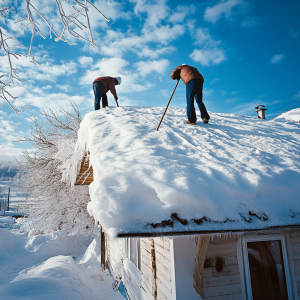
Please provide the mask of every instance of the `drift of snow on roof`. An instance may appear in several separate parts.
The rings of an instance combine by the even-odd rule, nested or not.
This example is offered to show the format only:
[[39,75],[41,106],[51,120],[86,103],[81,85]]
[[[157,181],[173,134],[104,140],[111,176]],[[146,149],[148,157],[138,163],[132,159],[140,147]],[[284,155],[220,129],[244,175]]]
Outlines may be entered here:
[[[88,205],[88,211],[104,228],[111,235],[129,232],[212,230],[264,228],[274,226],[300,224],[300,127],[295,124],[273,121],[261,120],[253,117],[230,114],[211,113],[211,120],[209,124],[203,124],[200,119],[196,126],[185,124],[186,114],[184,109],[169,108],[158,132],[156,128],[163,112],[163,108],[120,107],[103,109],[88,113],[82,121],[78,135],[78,140],[73,158],[73,183],[78,171],[78,167],[86,150],[90,151],[90,163],[93,168],[94,180],[89,187],[91,201]],[[176,213],[179,218],[188,220],[188,225],[177,222],[170,228],[152,225],[170,219],[171,213]]]
[[278,121],[288,121],[293,122],[300,123],[300,108],[296,108],[280,115],[275,119]]

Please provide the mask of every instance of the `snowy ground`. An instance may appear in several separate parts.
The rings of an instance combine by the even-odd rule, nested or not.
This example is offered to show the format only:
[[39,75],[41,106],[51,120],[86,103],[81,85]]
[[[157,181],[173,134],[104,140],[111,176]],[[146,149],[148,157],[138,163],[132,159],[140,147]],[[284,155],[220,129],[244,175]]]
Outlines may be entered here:
[[100,239],[97,232],[94,236],[68,236],[64,231],[56,232],[51,235],[47,235],[30,237],[26,237],[19,233],[6,229],[0,228],[0,300],[18,300],[22,299],[33,300],[61,300],[59,299],[68,300],[125,300],[119,291],[115,292],[112,287],[113,280],[107,271],[102,273],[100,263]]
[[[67,162],[65,166],[66,179],[69,175],[74,182],[82,156],[87,148],[90,153],[90,161],[93,167],[94,181],[90,186],[91,201],[88,206],[88,210],[104,227],[111,235],[122,232],[145,232],[147,224],[169,220],[171,213],[177,213],[180,217],[189,221],[189,226],[174,227],[160,230],[199,230],[198,226],[190,220],[205,218],[215,221],[214,223],[203,222],[200,230],[210,230],[256,228],[296,224],[300,224],[300,128],[299,124],[287,122],[282,118],[278,120],[261,120],[255,117],[227,114],[211,113],[210,124],[203,124],[200,119],[196,126],[185,125],[186,113],[184,109],[169,108],[159,131],[156,130],[164,108],[128,107],[102,109],[88,113],[84,118],[81,124],[77,146],[72,162]],[[256,214],[259,218],[250,222],[252,214]]]

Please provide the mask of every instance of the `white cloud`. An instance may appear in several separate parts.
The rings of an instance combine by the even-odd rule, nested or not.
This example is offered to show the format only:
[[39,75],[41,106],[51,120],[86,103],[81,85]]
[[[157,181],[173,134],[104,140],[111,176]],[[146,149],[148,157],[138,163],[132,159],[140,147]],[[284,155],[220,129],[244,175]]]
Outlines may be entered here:
[[206,66],[215,65],[220,63],[225,60],[226,60],[226,57],[224,51],[217,48],[214,48],[210,49],[204,49],[200,50],[196,49],[189,55],[191,59],[192,59],[197,62],[201,63],[202,66]]
[[273,56],[271,60],[271,64],[276,64],[278,63],[284,59],[284,55],[282,54],[277,54]]
[[91,64],[93,63],[93,59],[92,57],[82,56],[78,58],[79,63],[83,66],[86,66]]
[[163,73],[168,66],[169,65],[169,61],[166,59],[160,59],[162,60],[145,61],[141,61],[135,64],[141,76],[145,76],[150,73],[155,72],[159,73]]
[[80,83],[83,85],[91,85],[94,80],[98,77],[105,76],[120,76],[122,79],[122,84],[116,88],[118,95],[120,91],[122,93],[138,92],[143,91],[149,89],[153,84],[145,82],[140,83],[140,74],[134,71],[129,71],[127,67],[129,64],[125,59],[114,57],[116,58],[104,58],[98,61],[91,69],[86,71],[86,73],[82,77]]
[[241,0],[228,0],[226,1],[222,1],[212,7],[207,7],[204,14],[204,18],[205,20],[210,22],[215,23],[219,20],[222,15],[224,14],[227,19],[231,17],[233,7],[237,5],[241,4],[244,2]]
[[213,39],[209,32],[208,28],[198,28],[196,31],[193,24],[189,24],[191,36],[195,38],[195,44],[201,46],[201,49],[194,49],[192,53],[188,56],[193,60],[200,63],[204,66],[208,66],[218,64],[227,59],[226,58],[225,51],[220,48],[221,42],[217,40]]
[[14,131],[14,126],[10,121],[6,120],[1,120],[1,123],[3,127],[1,127],[0,132],[5,132],[3,133],[7,132]]
[[[22,57],[12,61],[14,69],[16,68],[21,79],[27,80],[38,80],[52,82],[59,76],[65,75],[69,75],[73,74],[77,72],[77,65],[73,62],[63,62],[60,64],[54,64],[48,61],[44,61],[45,58],[38,57],[40,62],[41,60],[42,65],[35,65],[30,62],[29,58]],[[6,56],[0,56],[1,71],[7,74],[10,72],[9,63]]]

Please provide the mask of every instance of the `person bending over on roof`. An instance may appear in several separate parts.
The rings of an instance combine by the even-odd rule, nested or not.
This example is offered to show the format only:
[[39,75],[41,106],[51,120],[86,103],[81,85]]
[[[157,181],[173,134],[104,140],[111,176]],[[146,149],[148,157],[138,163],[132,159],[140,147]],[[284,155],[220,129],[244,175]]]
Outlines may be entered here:
[[197,119],[194,104],[194,97],[197,103],[200,110],[202,121],[207,124],[209,121],[210,117],[203,102],[203,94],[202,92],[203,88],[204,78],[196,68],[183,64],[183,65],[176,67],[171,74],[171,78],[174,80],[181,78],[186,87],[187,114],[188,119],[187,124],[195,125]]
[[103,77],[100,77],[94,80],[93,85],[93,89],[95,97],[95,110],[99,110],[100,108],[100,101],[102,97],[102,108],[104,108],[108,106],[108,102],[106,93],[107,93],[109,89],[110,91],[113,95],[116,101],[117,100],[118,100],[117,94],[116,92],[115,85],[120,85],[121,83],[121,78],[119,77],[112,77],[107,76]]

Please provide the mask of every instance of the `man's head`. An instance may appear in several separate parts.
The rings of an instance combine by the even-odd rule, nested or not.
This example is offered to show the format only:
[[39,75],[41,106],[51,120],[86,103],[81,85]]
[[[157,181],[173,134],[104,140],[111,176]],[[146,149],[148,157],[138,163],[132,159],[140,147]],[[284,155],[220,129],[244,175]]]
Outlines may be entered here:
[[121,77],[115,77],[116,83],[118,85],[122,84],[121,83]]

